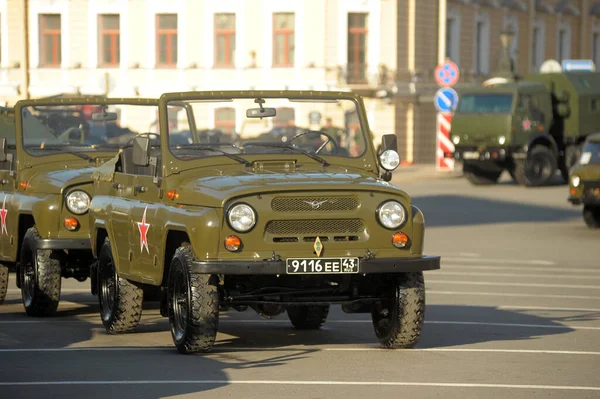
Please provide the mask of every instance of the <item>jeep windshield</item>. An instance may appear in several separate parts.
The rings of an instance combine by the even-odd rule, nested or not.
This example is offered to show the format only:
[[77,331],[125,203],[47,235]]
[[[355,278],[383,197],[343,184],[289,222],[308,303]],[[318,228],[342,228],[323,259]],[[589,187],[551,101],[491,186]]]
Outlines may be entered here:
[[60,153],[69,153],[87,159],[92,159],[83,152],[110,152],[115,151],[129,143],[133,137],[143,133],[157,135],[160,129],[157,122],[158,114],[158,105],[102,104],[59,104],[55,105],[33,105],[22,107],[22,138],[25,151],[36,156],[48,155]]
[[513,102],[513,94],[464,94],[460,100],[457,111],[459,113],[484,113],[507,114],[511,113]]
[[580,164],[584,165],[589,164],[600,164],[600,141],[588,141],[583,148],[582,153],[580,160]]
[[206,147],[215,147],[232,154],[247,158],[257,154],[282,154],[307,157],[326,166],[336,158],[359,158],[367,148],[365,129],[359,118],[356,103],[350,99],[322,99],[310,97],[298,99],[265,97],[259,98],[187,99],[167,102],[169,142],[170,151],[179,159],[196,159],[206,157],[224,156],[223,152],[213,151]]

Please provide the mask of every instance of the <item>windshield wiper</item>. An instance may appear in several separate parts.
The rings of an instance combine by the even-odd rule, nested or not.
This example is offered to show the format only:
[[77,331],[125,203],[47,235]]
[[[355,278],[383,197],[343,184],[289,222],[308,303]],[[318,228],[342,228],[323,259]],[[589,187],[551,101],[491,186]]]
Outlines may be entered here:
[[66,151],[61,148],[57,147],[45,147],[44,150],[56,151],[60,151],[61,153],[65,153],[77,156],[83,159],[93,162],[97,159],[96,157],[92,157],[87,154],[82,152],[70,151]]
[[288,144],[268,143],[248,143],[244,146],[258,146],[270,148],[278,148],[290,150],[294,151],[294,152],[303,154],[319,162],[324,166],[328,166],[330,165],[326,160],[315,154],[308,151]]
[[247,160],[238,156],[229,153],[218,148],[208,146],[190,145],[186,145],[179,148],[190,148],[198,150],[214,151],[226,156],[231,159],[235,160],[245,165],[246,166],[251,166],[252,164]]

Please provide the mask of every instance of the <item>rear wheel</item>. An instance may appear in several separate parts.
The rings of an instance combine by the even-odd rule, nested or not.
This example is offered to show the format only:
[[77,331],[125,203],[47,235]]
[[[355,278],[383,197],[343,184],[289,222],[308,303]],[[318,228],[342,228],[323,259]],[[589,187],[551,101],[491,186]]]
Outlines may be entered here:
[[36,250],[36,243],[41,237],[35,227],[30,227],[24,235],[21,251],[21,260],[20,264],[22,281],[21,286],[22,299],[27,316],[41,317],[54,315],[59,305],[61,288],[61,265],[55,253],[51,250]]
[[292,324],[296,329],[303,330],[311,330],[320,329],[324,324],[327,318],[330,309],[329,305],[320,306],[318,305],[301,305],[299,306],[291,306],[287,308],[287,314]]
[[218,329],[219,313],[219,297],[216,277],[210,275],[198,273],[192,269],[191,263],[194,258],[192,248],[188,245],[183,245],[176,250],[171,262],[169,273],[167,292],[169,322],[174,344],[179,352],[185,354],[210,351],[214,345]]
[[98,295],[102,321],[106,331],[110,334],[117,334],[133,332],[139,323],[142,314],[143,296],[143,290],[125,279],[119,277],[115,267],[109,240],[106,238],[102,246],[98,259]]
[[394,278],[392,283],[388,286],[387,299],[374,305],[372,311],[372,319],[376,335],[383,347],[392,349],[403,348],[413,348],[419,341],[424,321],[425,309],[425,290],[423,272],[414,272],[404,274]]
[[0,305],[4,302],[6,295],[8,287],[9,276],[8,269],[6,266],[0,264]]
[[465,164],[463,167],[463,172],[466,178],[471,184],[476,185],[487,185],[496,184],[503,170],[497,171],[487,171],[482,169],[477,166],[469,164]]
[[600,206],[595,206],[585,205],[583,211],[583,217],[585,222],[588,227],[593,229],[600,228]]

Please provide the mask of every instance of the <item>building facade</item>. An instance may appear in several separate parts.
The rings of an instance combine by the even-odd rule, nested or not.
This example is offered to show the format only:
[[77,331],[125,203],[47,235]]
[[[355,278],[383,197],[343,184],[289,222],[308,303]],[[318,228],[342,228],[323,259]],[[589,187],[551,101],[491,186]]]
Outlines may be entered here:
[[[545,59],[591,58],[600,64],[600,1],[585,0],[267,0],[0,0],[0,101],[10,105],[19,99],[45,97],[68,93],[92,95],[156,97],[165,92],[193,90],[287,89],[310,90],[352,90],[364,95],[371,129],[376,137],[392,132],[398,136],[402,158],[409,162],[433,162],[435,155],[435,123],[433,70],[440,61],[449,58],[461,67],[461,84],[474,84],[493,74],[495,57],[500,49],[499,32],[508,26],[516,33],[510,51],[520,74],[535,71]],[[222,111],[213,117],[224,127],[235,129],[238,116]],[[306,116],[291,112],[287,115],[299,125],[306,125]]]

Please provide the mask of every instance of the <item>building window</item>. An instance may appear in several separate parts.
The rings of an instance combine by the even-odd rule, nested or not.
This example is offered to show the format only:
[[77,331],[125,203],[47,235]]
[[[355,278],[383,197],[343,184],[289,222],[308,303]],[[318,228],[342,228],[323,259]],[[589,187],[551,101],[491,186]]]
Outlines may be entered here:
[[273,16],[274,23],[273,30],[273,66],[292,66],[294,62],[295,47],[294,26],[295,22],[293,13],[274,13]]
[[460,55],[460,13],[453,9],[448,9],[448,17],[446,23],[446,58],[451,60],[458,65],[460,65],[459,61]]
[[178,39],[177,20],[177,14],[157,14],[156,19],[156,44],[157,58],[156,62],[157,66],[176,66],[177,62],[177,43]]
[[364,13],[349,13],[348,16],[348,72],[347,77],[348,83],[360,83],[366,81],[367,40],[368,30],[367,22],[368,18],[368,14]]
[[571,55],[571,32],[570,25],[564,22],[560,22],[557,34],[557,56],[559,63],[566,59],[570,59]]
[[231,13],[222,13],[218,14],[215,14],[215,66],[230,67],[234,65],[235,43],[236,36],[235,23],[235,14]]
[[509,45],[509,53],[515,67],[517,69],[518,55],[519,33],[519,27],[518,20],[515,16],[511,15],[506,15],[504,19],[504,23],[505,29],[512,31],[514,35]]
[[227,135],[231,137],[235,134],[236,123],[235,120],[235,108],[220,108],[215,110],[215,129],[221,130]]
[[61,16],[58,14],[43,14],[39,16],[40,46],[40,66],[49,67],[55,67],[60,66],[61,62]]
[[474,72],[478,75],[485,75],[489,73],[489,61],[490,27],[489,17],[485,14],[481,14],[476,17],[475,30]]
[[103,15],[99,15],[99,64],[102,66],[118,66],[120,62],[120,16],[113,14],[107,14]]

